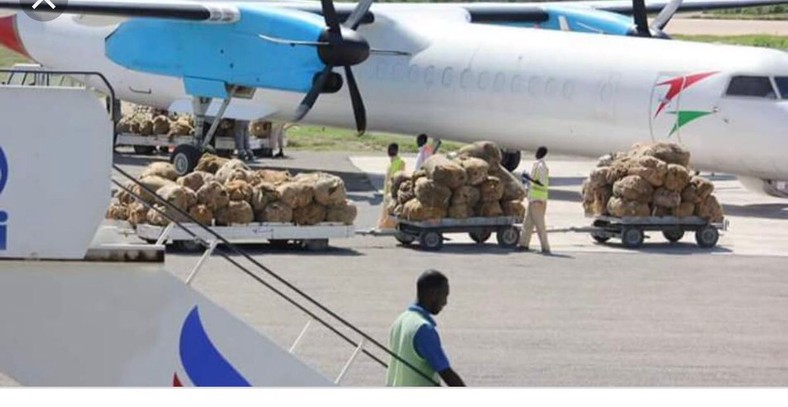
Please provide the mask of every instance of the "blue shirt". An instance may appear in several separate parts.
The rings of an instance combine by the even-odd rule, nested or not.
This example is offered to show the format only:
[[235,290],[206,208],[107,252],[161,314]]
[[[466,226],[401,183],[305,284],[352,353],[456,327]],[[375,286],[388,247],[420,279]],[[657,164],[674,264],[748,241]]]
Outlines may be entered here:
[[416,303],[409,307],[409,311],[418,312],[429,322],[421,326],[414,336],[414,348],[420,357],[425,359],[430,366],[437,372],[442,372],[450,367],[448,359],[442,347],[438,332],[437,333],[436,324],[429,312]]

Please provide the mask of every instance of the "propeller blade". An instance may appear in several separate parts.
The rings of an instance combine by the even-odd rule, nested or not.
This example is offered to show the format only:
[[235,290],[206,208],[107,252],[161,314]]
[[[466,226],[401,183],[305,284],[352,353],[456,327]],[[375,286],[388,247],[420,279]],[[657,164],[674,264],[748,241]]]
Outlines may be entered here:
[[350,93],[353,110],[357,128],[359,135],[365,132],[367,123],[366,118],[366,112],[361,95],[358,88],[357,84],[351,69],[349,66],[345,66],[345,75]]
[[337,35],[341,35],[338,18],[334,7],[333,0],[321,0],[322,10],[325,22],[330,32]]
[[327,79],[333,68],[333,66],[328,65],[319,75],[313,84],[313,86],[302,101],[297,108],[294,121],[300,121],[307,114],[314,104],[325,84]]
[[648,24],[647,15],[645,4],[645,0],[633,0],[633,17],[637,32],[640,36],[651,37],[650,32]]
[[330,44],[327,42],[303,41],[282,39],[274,37],[267,36],[262,34],[257,34],[260,38],[266,41],[278,44],[294,46],[298,45],[303,46],[326,46]]
[[351,29],[356,30],[360,24],[364,16],[371,6],[374,0],[361,0],[353,11],[343,24],[347,27],[350,27]]
[[660,30],[663,30],[670,20],[675,14],[681,5],[683,0],[671,0],[671,2],[666,5],[652,22],[652,25]]

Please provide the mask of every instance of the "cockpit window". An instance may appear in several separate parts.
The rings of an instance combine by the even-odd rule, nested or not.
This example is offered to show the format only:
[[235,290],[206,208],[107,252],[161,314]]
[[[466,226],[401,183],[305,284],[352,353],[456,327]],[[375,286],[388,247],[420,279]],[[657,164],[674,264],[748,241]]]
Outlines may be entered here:
[[741,96],[756,97],[772,99],[776,99],[777,97],[776,93],[768,77],[754,76],[734,76],[730,82],[726,94],[728,96]]
[[788,100],[788,77],[775,77],[775,81],[780,92],[782,99],[787,100]]

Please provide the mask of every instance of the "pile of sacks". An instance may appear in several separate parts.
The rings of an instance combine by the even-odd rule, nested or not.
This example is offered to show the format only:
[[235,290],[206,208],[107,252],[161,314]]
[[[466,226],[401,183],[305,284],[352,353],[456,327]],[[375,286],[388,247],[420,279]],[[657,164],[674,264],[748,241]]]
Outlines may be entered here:
[[[154,163],[148,166],[140,178],[140,182],[177,207],[186,211],[201,223],[207,225],[226,226],[256,222],[279,223],[292,223],[296,225],[314,225],[325,222],[340,223],[351,226],[357,215],[357,208],[347,200],[345,185],[341,178],[325,173],[306,173],[293,176],[287,171],[264,170],[252,170],[239,160],[230,160],[207,154],[201,158],[194,172],[178,178],[173,166],[169,163]],[[106,213],[107,218],[127,221],[133,226],[145,223],[161,226],[167,225],[169,220],[156,211],[148,208],[128,193],[121,191]],[[127,187],[146,202],[153,205],[178,221],[189,221],[173,210],[158,202],[142,188],[134,183],[129,183]]]
[[493,142],[478,142],[463,147],[455,158],[451,159],[437,153],[426,160],[421,169],[411,174],[404,172],[397,173],[392,177],[391,198],[387,209],[390,214],[407,220],[418,221],[432,219],[512,216],[522,220],[526,209],[522,202],[526,192],[521,182],[511,173],[501,166],[501,151]]
[[675,216],[679,217],[698,216],[712,222],[721,222],[724,217],[723,210],[716,197],[712,194],[714,187],[711,182],[701,177],[691,175],[694,171],[689,167],[690,153],[676,144],[660,142],[655,144],[635,145],[629,152],[603,156],[584,184],[582,191],[584,208],[586,216],[641,217],[654,216]]

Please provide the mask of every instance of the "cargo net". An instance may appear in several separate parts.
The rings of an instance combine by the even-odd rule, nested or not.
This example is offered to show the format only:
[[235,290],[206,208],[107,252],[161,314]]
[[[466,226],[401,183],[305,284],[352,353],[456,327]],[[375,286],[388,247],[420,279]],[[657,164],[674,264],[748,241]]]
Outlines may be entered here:
[[[170,163],[155,163],[148,167],[140,179],[136,179],[117,165],[113,165],[114,170],[130,181],[126,185],[116,180],[112,181],[120,190],[117,201],[107,211],[108,218],[123,219],[115,212],[125,212],[126,220],[135,225],[146,222],[161,224],[173,224],[183,230],[196,242],[207,248],[212,247],[212,243],[208,242],[186,227],[186,223],[199,225],[217,244],[222,244],[226,249],[216,253],[248,276],[357,349],[335,383],[339,382],[357,353],[361,352],[386,369],[388,365],[366,346],[399,361],[436,385],[441,385],[430,376],[394,353],[381,343],[255,259],[246,251],[226,239],[208,225],[212,224],[232,224],[236,221],[251,221],[259,212],[264,220],[288,221],[298,219],[298,209],[318,206],[328,208],[313,216],[309,221],[326,218],[333,211],[344,211],[336,217],[341,221],[351,225],[356,215],[355,207],[347,203],[344,185],[338,177],[320,173],[293,177],[287,172],[266,170],[250,171],[241,161],[224,159],[206,154],[195,172],[177,179]],[[260,271],[286,287],[289,291],[283,291],[261,277]],[[246,267],[231,256],[238,255],[254,266]],[[309,309],[304,302],[318,309],[324,317]],[[231,213],[234,201],[240,209]],[[350,338],[349,333],[360,336],[361,340]],[[329,322],[329,318],[339,324],[340,328]],[[254,202],[261,209],[256,212]]]

